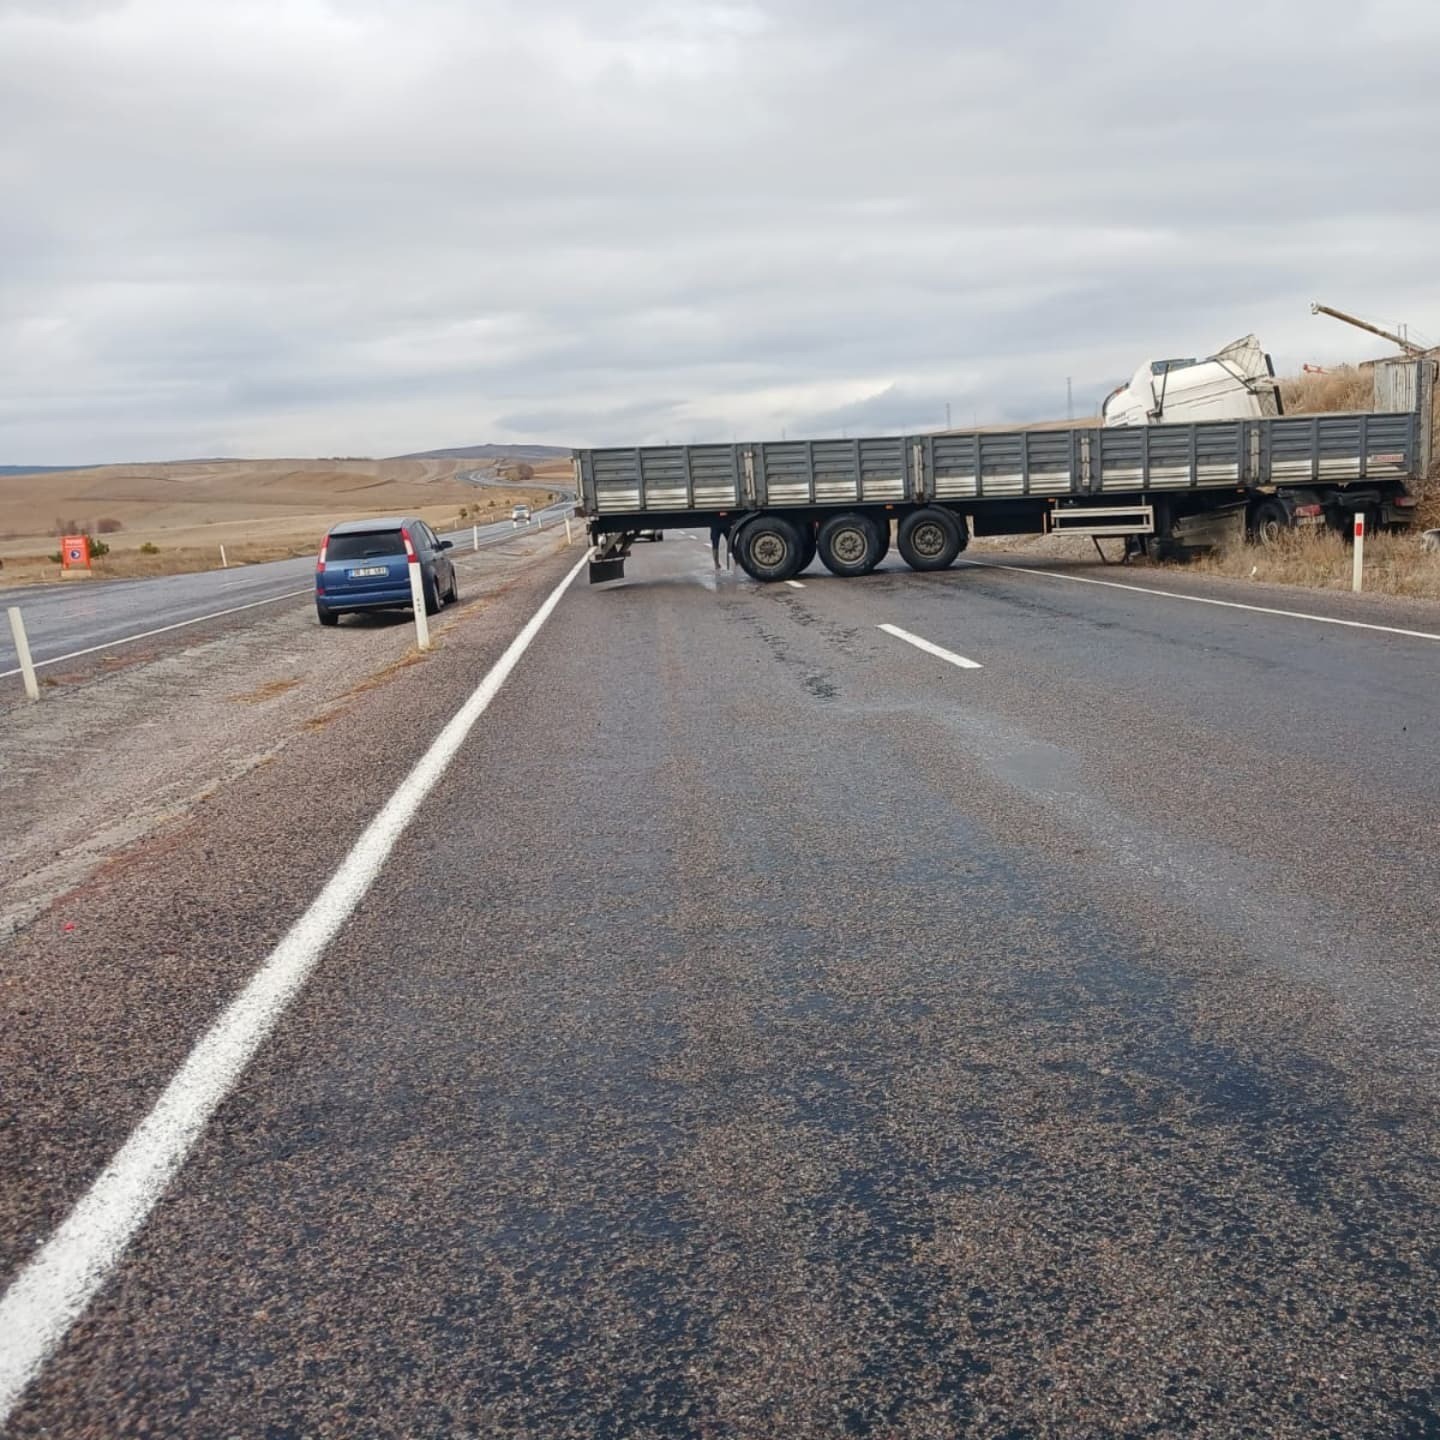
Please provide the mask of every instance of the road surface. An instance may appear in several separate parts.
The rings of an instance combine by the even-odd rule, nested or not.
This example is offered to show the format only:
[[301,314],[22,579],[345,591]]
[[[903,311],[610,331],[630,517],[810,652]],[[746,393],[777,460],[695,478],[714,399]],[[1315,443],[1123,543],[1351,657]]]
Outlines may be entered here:
[[[1440,653],[1424,614],[1226,584],[1115,576],[1115,587],[991,565],[766,587],[711,569],[708,543],[676,534],[635,553],[625,585],[565,590],[351,909],[152,1209],[144,1206],[84,1314],[46,1353],[10,1420],[13,1435],[491,1435],[524,1437],[1419,1436],[1437,1433],[1440,954],[1440,777],[1430,762]],[[258,969],[573,561],[555,558],[460,628],[419,673],[218,795],[182,834],[111,871],[15,947],[0,1032],[6,1153],[0,1255],[7,1283],[74,1209],[221,1008]],[[1393,627],[1361,629],[1187,599],[1257,603]]]
[[[13,605],[21,607],[33,660],[40,664],[53,663],[57,658],[245,606],[255,606],[308,591],[313,587],[314,557],[305,557],[148,579],[67,582],[0,589],[0,609]],[[0,624],[0,678],[13,672],[18,663],[9,624]],[[479,526],[481,545],[503,542],[516,532],[511,520]],[[574,507],[559,503],[535,513],[536,524],[551,524]],[[470,527],[442,534],[460,545],[470,543],[473,533]]]

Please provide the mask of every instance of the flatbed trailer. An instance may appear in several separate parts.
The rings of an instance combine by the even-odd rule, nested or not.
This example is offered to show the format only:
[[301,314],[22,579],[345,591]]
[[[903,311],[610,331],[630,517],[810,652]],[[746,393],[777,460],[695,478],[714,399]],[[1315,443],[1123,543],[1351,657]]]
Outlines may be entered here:
[[1413,412],[1339,413],[1147,426],[949,432],[881,437],[579,449],[573,452],[578,505],[592,540],[591,582],[619,579],[633,539],[666,526],[707,527],[715,543],[725,536],[737,562],[758,581],[784,581],[817,555],[837,575],[865,575],[888,553],[892,529],[902,557],[916,570],[946,569],[973,536],[1051,533],[1127,537],[1127,546],[1158,556],[1211,546],[1227,534],[1245,533],[1264,542],[1292,525],[1327,525],[1348,534],[1358,512],[1371,528],[1407,528],[1416,504],[1408,486],[1428,475],[1434,366],[1422,365]]

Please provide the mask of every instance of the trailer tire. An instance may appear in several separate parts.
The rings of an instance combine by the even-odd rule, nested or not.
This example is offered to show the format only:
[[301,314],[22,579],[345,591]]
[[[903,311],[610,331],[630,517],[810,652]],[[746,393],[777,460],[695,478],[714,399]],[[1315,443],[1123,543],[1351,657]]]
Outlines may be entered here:
[[900,521],[898,536],[898,548],[907,565],[915,571],[936,571],[945,569],[953,564],[968,538],[962,530],[959,520],[949,510],[931,506],[912,511]]
[[813,521],[807,519],[795,521],[799,531],[802,547],[801,560],[796,572],[797,574],[806,570],[815,559],[817,551],[817,539],[816,526]]
[[860,512],[844,512],[830,517],[820,524],[817,539],[817,551],[822,562],[835,576],[850,577],[868,574],[878,565],[883,553],[879,527],[867,516]]
[[802,538],[796,526],[783,516],[762,514],[747,521],[732,539],[732,554],[750,577],[763,583],[784,581],[797,573],[804,553]]
[[890,517],[887,515],[876,520],[875,524],[880,540],[878,563],[884,560],[890,551],[892,539]]
[[1250,535],[1253,542],[1263,546],[1275,545],[1283,533],[1290,528],[1290,516],[1284,505],[1278,501],[1268,500],[1257,504],[1251,514]]

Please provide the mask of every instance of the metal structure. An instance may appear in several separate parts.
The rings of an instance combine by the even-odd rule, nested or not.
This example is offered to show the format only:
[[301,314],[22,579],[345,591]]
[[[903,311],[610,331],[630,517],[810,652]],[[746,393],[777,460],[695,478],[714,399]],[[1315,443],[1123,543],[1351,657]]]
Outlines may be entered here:
[[1426,476],[1430,457],[1433,365],[1417,364],[1414,404],[1408,411],[1295,415],[1108,428],[1084,425],[1045,429],[580,449],[573,452],[577,497],[592,542],[591,581],[619,579],[633,540],[663,525],[708,527],[715,550],[724,537],[739,564],[757,580],[786,580],[817,557],[836,575],[866,575],[888,554],[892,533],[901,557],[916,570],[943,569],[964,549],[969,537],[1056,532],[1127,537],[1127,548],[1157,556],[1210,545],[1231,521],[1265,543],[1291,525],[1326,525],[1347,534],[1356,513],[1365,513],[1373,528],[1407,528],[1415,505],[1406,483]]
[[1366,331],[1395,344],[1412,357],[1421,358],[1440,352],[1440,347],[1425,348],[1416,345],[1406,338],[1383,329],[1348,313],[1312,301],[1311,314],[1323,314]]

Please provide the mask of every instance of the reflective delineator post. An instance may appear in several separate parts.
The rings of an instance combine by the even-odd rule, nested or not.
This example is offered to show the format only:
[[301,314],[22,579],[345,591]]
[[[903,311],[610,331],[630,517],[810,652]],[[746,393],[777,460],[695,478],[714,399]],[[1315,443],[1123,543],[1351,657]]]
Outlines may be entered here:
[[472,525],[472,550],[477,551],[479,547],[478,542],[478,524]]
[[228,568],[228,563],[225,548],[222,543],[219,548],[222,564],[222,568]]
[[1359,593],[1362,589],[1363,561],[1365,530],[1364,512],[1357,512],[1354,522],[1353,565],[1352,590]]
[[37,701],[40,697],[34,666],[21,613],[18,607],[10,606],[7,610],[26,695],[32,701]]
[[427,651],[430,647],[430,641],[422,578],[418,556],[411,547],[408,566],[417,642],[417,648],[422,651]]
[[571,546],[573,542],[571,520],[568,515],[564,519],[566,535],[566,542],[567,548]]

